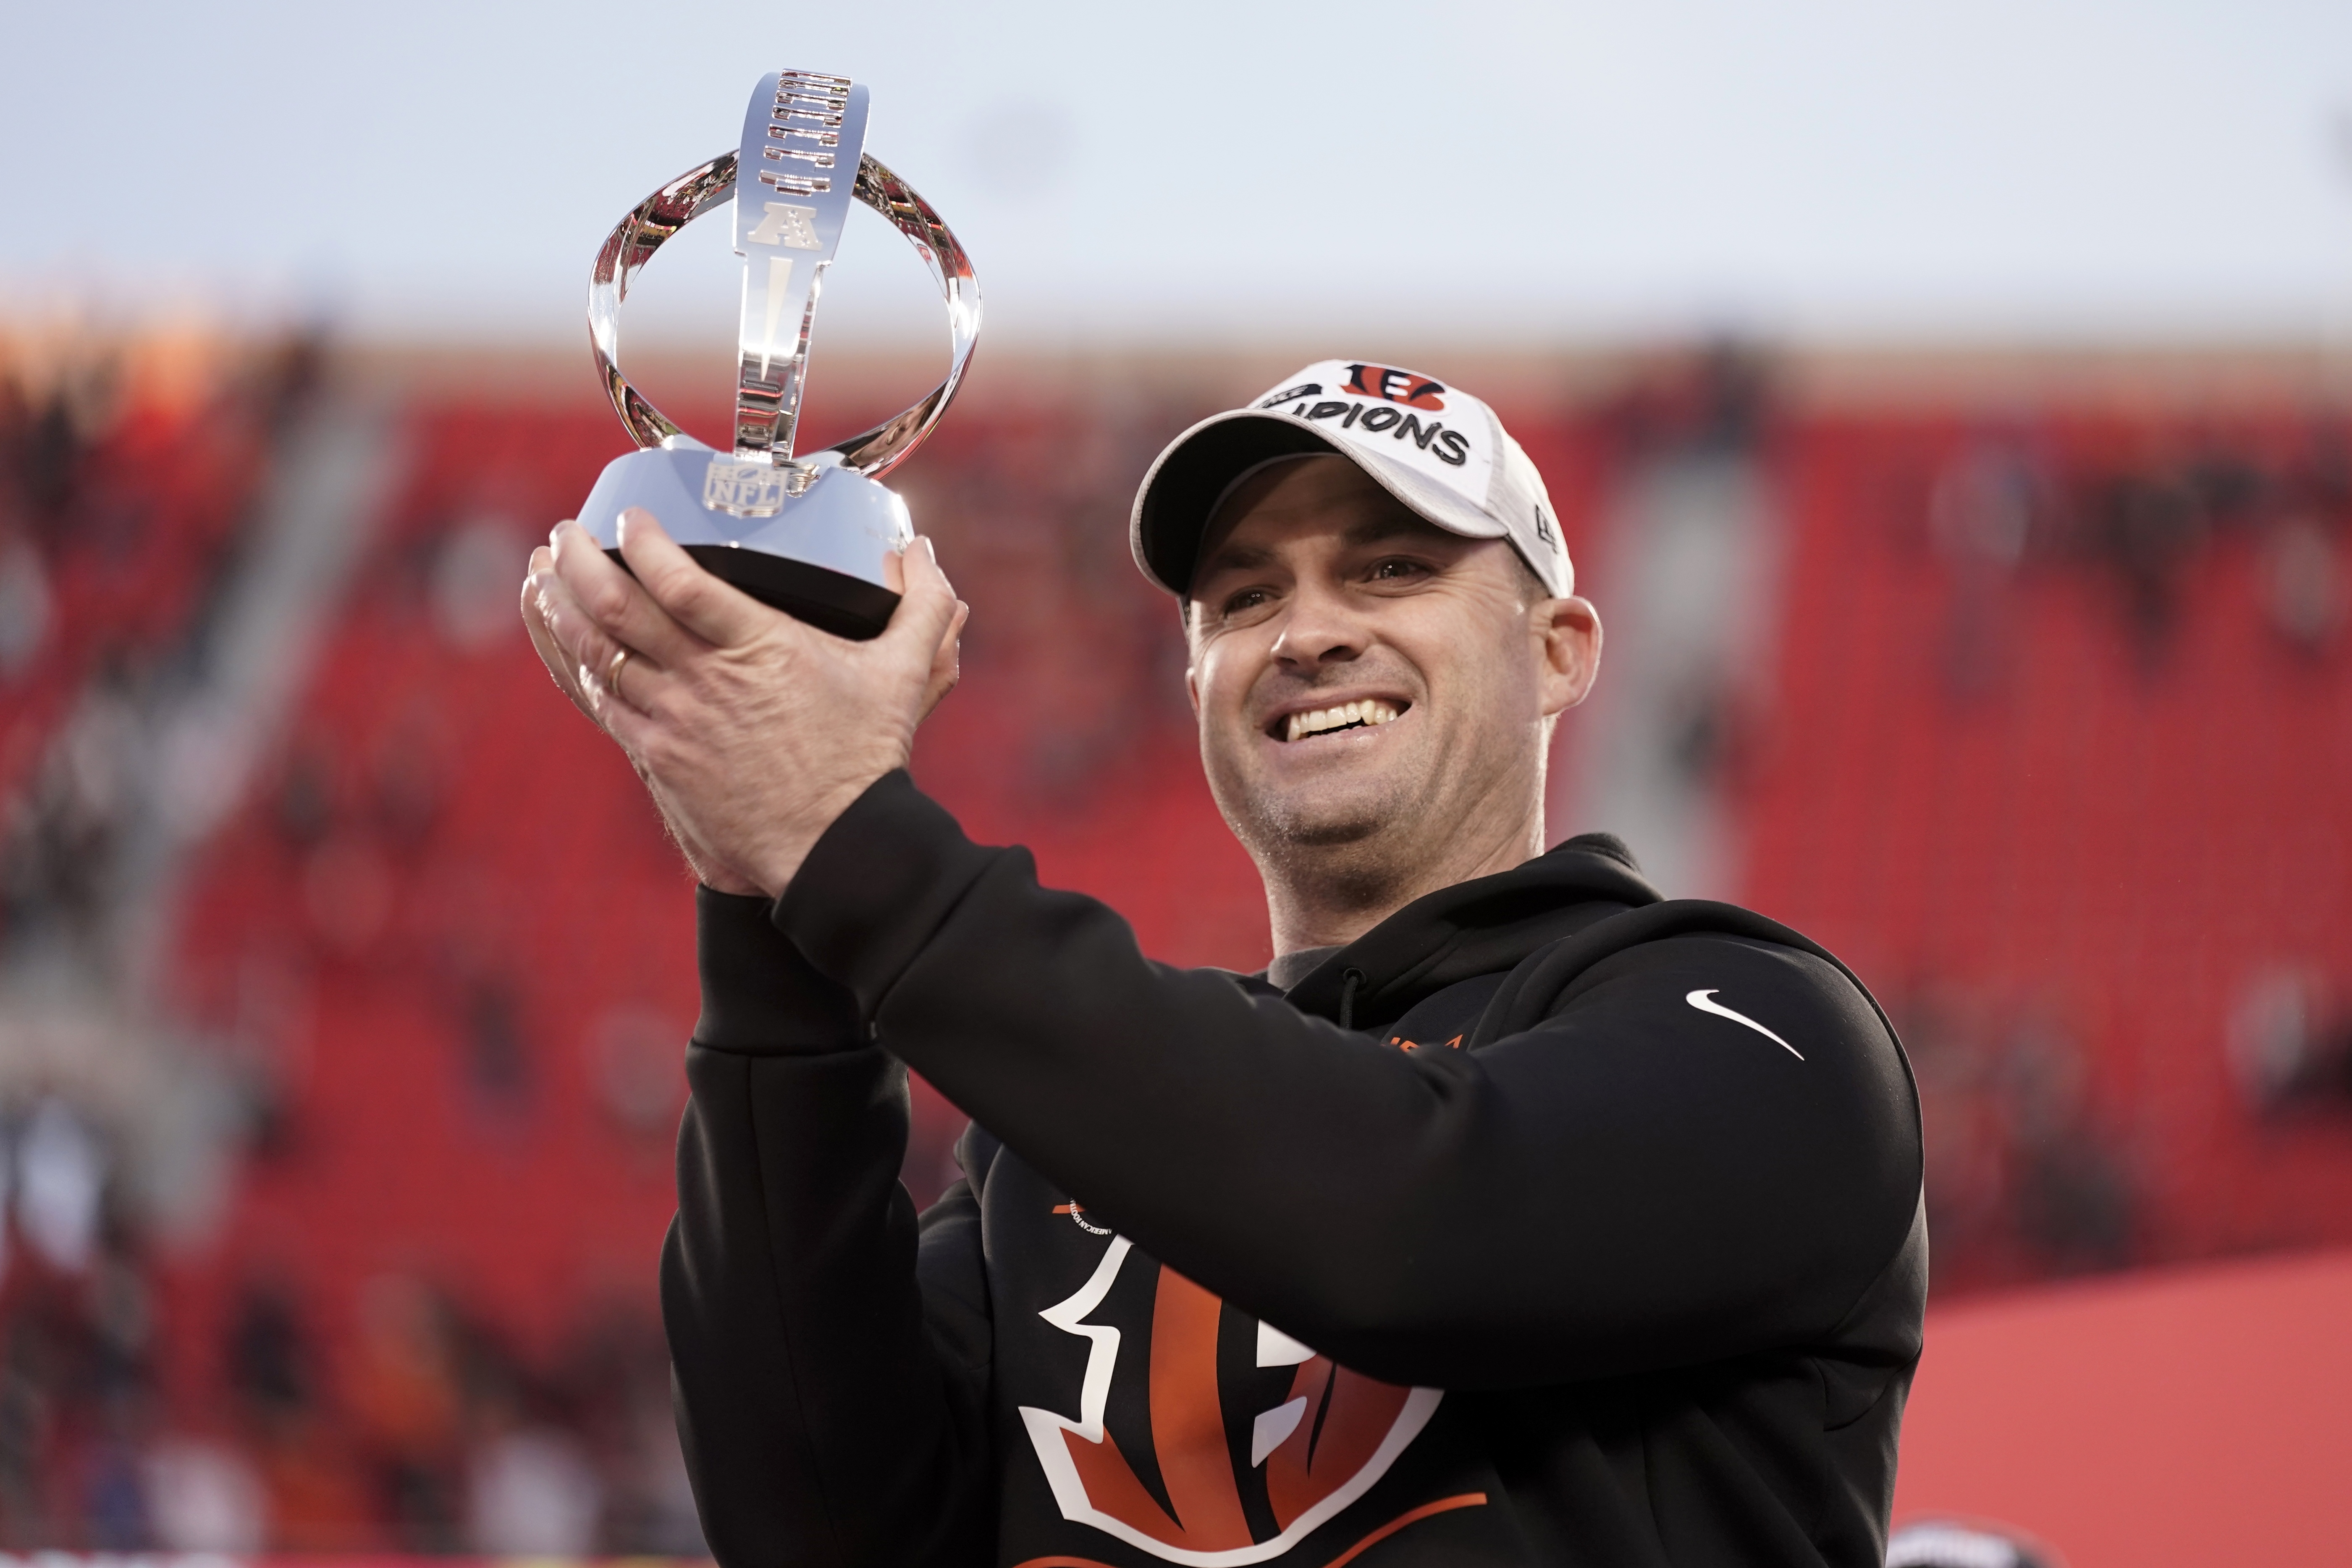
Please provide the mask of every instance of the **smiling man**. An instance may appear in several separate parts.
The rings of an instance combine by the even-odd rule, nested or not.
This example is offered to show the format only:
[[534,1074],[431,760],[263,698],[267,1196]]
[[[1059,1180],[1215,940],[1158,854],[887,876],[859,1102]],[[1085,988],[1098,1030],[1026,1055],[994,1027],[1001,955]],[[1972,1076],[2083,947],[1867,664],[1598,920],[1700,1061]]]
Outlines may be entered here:
[[[1806,938],[1732,905],[1661,900],[1615,839],[1587,834],[1545,852],[1544,769],[1554,722],[1591,688],[1601,644],[1531,462],[1476,398],[1407,371],[1331,361],[1180,436],[1146,478],[1132,520],[1138,563],[1181,604],[1204,767],[1220,807],[1265,878],[1276,961],[1261,976],[1155,965],[1110,909],[1037,886],[1025,852],[974,846],[903,772],[916,725],[950,683],[960,609],[925,545],[905,557],[903,605],[881,638],[845,644],[773,614],[703,574],[642,513],[625,520],[624,574],[571,524],[534,561],[524,613],[558,682],[629,752],[699,876],[703,997],[663,1281],[682,1431],[709,1542],[722,1563],[1381,1567],[1475,1564],[1879,1564],[1926,1285],[1917,1101],[1895,1037],[1858,982]],[[903,1062],[971,1114],[960,1183],[919,1220],[896,1179],[908,1128]]]

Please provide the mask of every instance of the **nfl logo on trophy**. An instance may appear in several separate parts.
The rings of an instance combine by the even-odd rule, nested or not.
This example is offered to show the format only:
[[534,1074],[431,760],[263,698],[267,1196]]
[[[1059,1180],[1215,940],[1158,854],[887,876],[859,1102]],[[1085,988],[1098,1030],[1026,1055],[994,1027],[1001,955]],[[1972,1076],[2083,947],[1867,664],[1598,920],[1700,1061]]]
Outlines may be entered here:
[[772,465],[728,462],[713,459],[705,471],[702,500],[705,506],[737,518],[764,518],[775,516],[782,510],[785,495],[785,473]]

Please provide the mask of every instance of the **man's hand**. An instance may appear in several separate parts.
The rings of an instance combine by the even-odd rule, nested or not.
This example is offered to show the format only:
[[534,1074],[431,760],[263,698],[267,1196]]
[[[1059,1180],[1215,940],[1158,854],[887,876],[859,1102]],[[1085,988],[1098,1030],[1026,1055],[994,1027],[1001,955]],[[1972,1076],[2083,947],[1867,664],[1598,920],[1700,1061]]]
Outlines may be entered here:
[[839,639],[763,605],[702,569],[646,512],[633,509],[620,520],[625,573],[573,522],[558,526],[550,550],[535,553],[524,596],[526,620],[557,684],[630,755],[698,876],[721,890],[780,895],[819,836],[874,780],[907,763],[916,727],[957,679],[956,639],[965,618],[925,539],[890,563],[903,598],[887,631],[868,643]]
[[[551,626],[559,597],[568,600],[568,594],[555,579],[552,550],[546,545],[534,549],[521,595],[521,614],[534,647],[558,687],[584,716],[608,732],[594,696],[602,679],[574,661],[557,640]],[[712,851],[691,837],[641,761],[625,751],[635,773],[646,786],[667,830],[698,880],[718,891],[741,896],[758,896],[758,886],[720,862]],[[585,618],[573,603],[568,613],[584,624]]]

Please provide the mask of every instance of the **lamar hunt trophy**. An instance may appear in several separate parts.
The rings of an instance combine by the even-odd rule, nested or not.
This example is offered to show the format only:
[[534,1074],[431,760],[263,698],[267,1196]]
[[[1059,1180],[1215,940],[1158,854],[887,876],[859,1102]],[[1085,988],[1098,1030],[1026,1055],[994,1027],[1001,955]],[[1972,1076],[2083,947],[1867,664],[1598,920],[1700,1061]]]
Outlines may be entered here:
[[[884,584],[883,562],[913,538],[904,500],[877,480],[912,452],[943,414],[971,357],[982,310],[975,280],[963,249],[926,202],[865,151],[868,90],[842,77],[787,69],[761,79],[745,117],[740,148],[700,165],[647,197],[614,229],[596,258],[588,300],[593,355],[621,420],[641,448],[607,465],[578,514],[580,523],[617,559],[619,513],[642,506],[704,567],[762,601],[843,637],[871,638],[885,627],[899,597]],[[920,402],[884,424],[802,460],[793,456],[814,309],[825,269],[833,263],[853,197],[882,215],[911,239],[947,301],[952,351],[947,377]],[[616,364],[618,310],[637,270],[687,222],[732,200],[735,249],[744,259],[732,453],[719,453],[688,436],[632,387]]]

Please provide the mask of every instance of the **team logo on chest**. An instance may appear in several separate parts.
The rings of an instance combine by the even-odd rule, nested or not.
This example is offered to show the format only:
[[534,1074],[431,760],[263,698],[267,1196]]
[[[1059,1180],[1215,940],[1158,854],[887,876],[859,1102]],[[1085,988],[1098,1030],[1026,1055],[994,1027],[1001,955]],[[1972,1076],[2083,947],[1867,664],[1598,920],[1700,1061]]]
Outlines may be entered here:
[[[1163,1265],[1156,1279],[1146,1368],[1122,1364],[1120,1329],[1087,1321],[1108,1296],[1131,1249],[1127,1237],[1114,1237],[1091,1277],[1078,1291],[1039,1314],[1053,1327],[1086,1343],[1079,1412],[1075,1417],[1028,1405],[1019,1411],[1061,1513],[1168,1562],[1204,1568],[1234,1567],[1273,1560],[1370,1490],[1428,1422],[1442,1398],[1438,1390],[1385,1384],[1346,1369],[1264,1323],[1256,1325],[1256,1366],[1263,1369],[1292,1368],[1286,1398],[1251,1415],[1247,1454],[1230,1436],[1217,1365],[1222,1300]],[[1104,1421],[1115,1381],[1148,1377],[1150,1447],[1165,1503],[1145,1484]],[[1254,1501],[1262,1488],[1263,1508],[1244,1504],[1245,1486]]]

